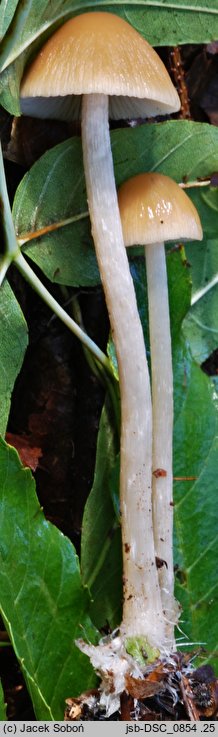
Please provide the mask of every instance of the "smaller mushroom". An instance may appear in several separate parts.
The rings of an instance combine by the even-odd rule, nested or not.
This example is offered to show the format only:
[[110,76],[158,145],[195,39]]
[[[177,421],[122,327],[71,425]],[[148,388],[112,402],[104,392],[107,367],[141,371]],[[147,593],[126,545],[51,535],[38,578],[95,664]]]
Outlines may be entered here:
[[170,324],[167,277],[164,241],[178,240],[201,240],[203,236],[200,220],[194,205],[178,184],[168,177],[158,173],[145,173],[132,177],[119,188],[118,197],[125,246],[140,244],[145,246],[149,315],[152,387],[153,440],[152,460],[153,474],[152,487],[154,535],[156,556],[166,563],[158,569],[163,609],[167,620],[166,631],[166,639],[173,647],[174,637],[174,626],[177,619],[177,608],[173,592],[174,584],[172,531],[173,527],[172,454],[173,414],[173,381]]

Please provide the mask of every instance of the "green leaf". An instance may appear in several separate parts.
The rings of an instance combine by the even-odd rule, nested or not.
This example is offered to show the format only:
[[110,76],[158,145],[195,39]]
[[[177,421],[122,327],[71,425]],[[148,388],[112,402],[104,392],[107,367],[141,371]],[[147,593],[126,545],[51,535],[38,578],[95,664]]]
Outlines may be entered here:
[[[162,123],[145,125],[134,128],[119,129],[112,132],[111,136],[117,184],[121,184],[128,177],[144,171],[158,171],[173,177],[177,182],[190,181],[200,178],[207,178],[210,173],[214,172],[214,166],[218,167],[218,131],[216,127],[209,124],[180,120],[178,121],[169,121]],[[194,196],[193,190],[189,190],[188,194]]]
[[[91,591],[93,602],[90,612],[93,621],[99,628],[105,626],[108,621],[113,628],[118,622],[117,617],[120,613],[120,604],[122,593],[122,569],[120,545],[120,530],[117,531],[118,524],[111,496],[111,481],[117,453],[115,434],[108,407],[107,401],[102,412],[98,436],[94,482],[86,504],[83,518],[81,548],[81,566],[83,582],[88,586]],[[114,576],[114,566],[116,570],[116,586]]]
[[[51,223],[64,220],[87,211],[87,199],[86,195],[80,142],[76,139],[66,141],[45,154],[31,169],[25,176],[17,190],[13,207],[13,213],[15,228],[18,237],[25,233],[40,229]],[[23,249],[51,280],[61,284],[77,286],[81,284],[91,286],[100,281],[94,250],[91,244],[90,224],[89,220],[87,217],[81,220],[65,226],[51,233],[44,235],[39,239]]]
[[[1,368],[0,375],[0,433],[4,435],[6,429],[10,405],[10,400],[15,380],[20,370],[23,360],[28,341],[27,332],[27,326],[23,315],[19,305],[9,285],[6,281],[0,289],[0,341],[1,347],[0,364]],[[3,239],[0,262],[0,284],[1,284],[14,253],[17,252],[17,245],[5,179],[3,160],[0,145],[0,213],[1,217],[0,226]]]
[[215,213],[217,217],[218,209],[218,187],[213,187],[210,189],[205,189],[205,190],[202,194],[202,198],[205,202],[210,208],[210,211],[215,212]]
[[8,283],[5,281],[0,290],[0,343],[1,347],[0,364],[0,434],[5,435],[10,407],[11,396],[15,381],[20,371],[23,361],[28,342],[27,325],[20,307]]
[[89,605],[88,593],[82,585],[77,557],[72,544],[59,530],[46,520],[35,493],[35,484],[30,471],[22,467],[17,452],[1,440],[0,445],[0,555],[1,559],[0,576],[0,610],[22,670],[32,699],[37,720],[63,719],[65,698],[94,685],[93,672],[86,657],[82,655],[74,643],[75,639],[81,636],[92,640],[95,635],[88,615]]
[[0,680],[0,720],[2,721],[6,721],[7,717],[6,712],[6,706],[4,698],[4,694],[1,682]]
[[[190,343],[193,355],[200,364],[208,358],[208,356],[218,347],[218,326],[217,322],[218,306],[218,285],[213,284],[213,280],[218,276],[218,237],[217,233],[218,213],[218,188],[209,188],[201,192],[197,205],[201,213],[204,206],[205,220],[207,216],[207,223],[205,230],[208,235],[200,244],[197,244],[197,255],[194,254],[193,245],[187,245],[186,249],[188,259],[191,265],[192,278],[193,284],[193,299],[199,298],[191,309],[185,321],[183,328],[186,335]],[[203,296],[199,295],[199,290],[203,289],[211,284],[210,290]]]
[[[101,0],[53,0],[51,4],[48,0],[28,0],[24,3],[18,3],[14,0],[6,0],[2,11],[1,28],[2,34],[6,33],[1,44],[0,61],[0,70],[3,71],[19,57],[25,56],[25,61],[34,52],[35,48],[39,48],[42,35],[42,41],[55,30],[57,24],[79,13],[96,9],[115,13],[127,20],[134,27],[154,46],[171,45],[190,43],[206,43],[213,40],[218,36],[218,17],[217,0],[196,0],[190,4],[185,0],[127,0]],[[12,111],[17,115],[18,99],[18,89],[7,90],[6,78],[1,82],[5,87],[5,94],[3,102]],[[17,71],[17,87],[19,85],[22,74],[21,66]]]
[[10,23],[14,15],[17,6],[19,2],[19,0],[7,0],[4,4],[4,6],[1,10],[0,23],[0,38],[3,38]]
[[20,115],[20,104],[19,100],[20,92],[20,81],[22,77],[24,68],[25,60],[25,54],[23,54],[9,65],[0,75],[0,102],[1,106],[7,110],[11,115],[18,116]]
[[[190,344],[192,353],[195,359],[199,364],[203,363],[218,346],[218,323],[217,319],[218,311],[218,285],[216,285],[191,308],[184,322],[183,328],[184,334],[187,338]],[[214,242],[208,241],[208,247],[214,246],[214,251],[217,251],[217,241]]]
[[[216,563],[218,551],[218,540],[216,520],[214,513],[217,495],[217,481],[216,470],[218,445],[217,440],[217,413],[214,406],[214,389],[212,383],[194,363],[189,361],[190,378],[183,387],[184,397],[174,430],[174,475],[178,477],[197,477],[194,481],[175,482],[175,520],[176,548],[175,561],[178,566],[176,577],[176,593],[183,607],[181,628],[194,643],[203,643],[212,661],[217,647],[218,632],[217,617],[218,593],[216,569]],[[184,350],[184,370],[188,365],[188,357]],[[213,665],[216,667],[216,657]]]
[[192,295],[194,298],[198,296],[198,291],[210,285],[218,270],[218,260],[217,237],[212,238],[204,238],[202,241],[195,244],[186,244],[185,249],[188,262],[191,267]]
[[93,600],[90,611],[90,615],[94,623],[98,629],[107,631],[108,625],[112,631],[119,625],[122,619],[122,600],[123,596],[122,587],[122,553],[120,529],[112,530],[110,541],[107,554],[100,570],[93,584],[91,591]]
[[213,237],[217,236],[217,229],[218,207],[218,188],[214,189],[213,187],[206,186],[205,188],[199,187],[188,189],[187,194],[192,200],[197,209],[200,210],[201,214],[202,221],[204,224],[204,230],[207,232],[208,236]]
[[[198,0],[188,3],[187,0],[140,0],[136,2],[126,3],[126,9],[125,18],[140,32],[147,38],[153,46],[165,46],[164,37],[166,38],[166,45],[172,45],[192,43],[206,43],[210,38],[214,38],[212,26],[217,29],[218,25],[218,13],[216,0]],[[136,8],[133,7],[135,3]]]

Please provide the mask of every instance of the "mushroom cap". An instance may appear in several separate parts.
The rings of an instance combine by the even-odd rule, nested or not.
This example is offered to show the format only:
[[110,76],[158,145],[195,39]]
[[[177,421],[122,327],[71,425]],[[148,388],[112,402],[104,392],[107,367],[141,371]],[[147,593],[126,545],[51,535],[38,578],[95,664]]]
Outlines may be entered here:
[[[154,116],[178,111],[180,107],[179,97],[162,62],[154,50],[131,25],[117,15],[106,12],[88,12],[75,17],[64,23],[48,40],[25,72],[21,85],[21,110],[27,114],[39,117],[55,117],[67,120],[79,117],[81,94],[102,93],[111,97],[109,108],[110,117],[117,119],[126,118]],[[46,101],[48,97],[54,100]]]
[[118,192],[118,199],[125,246],[153,244],[177,239],[184,240],[202,240],[203,236],[199,215],[191,200],[176,182],[167,176],[157,173],[144,173],[135,176],[126,181],[120,188]]

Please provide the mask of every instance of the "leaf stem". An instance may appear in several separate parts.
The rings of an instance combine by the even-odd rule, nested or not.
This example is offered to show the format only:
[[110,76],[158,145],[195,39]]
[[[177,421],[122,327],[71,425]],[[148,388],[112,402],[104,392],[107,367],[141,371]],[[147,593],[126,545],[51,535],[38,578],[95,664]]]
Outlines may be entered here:
[[65,311],[54,298],[36,275],[23,256],[19,251],[14,257],[14,262],[21,273],[28,282],[48,306],[76,336],[91,352],[100,363],[106,370],[108,374],[114,378],[113,371],[108,358],[104,353]]
[[217,284],[218,284],[218,274],[216,274],[207,284],[205,287],[203,287],[195,292],[192,297],[191,300],[191,306],[194,306],[199,300],[205,296],[205,294]]
[[5,275],[6,271],[18,250],[18,246],[15,234],[10,205],[7,188],[6,180],[5,175],[3,158],[2,154],[1,143],[0,146],[0,198],[1,220],[3,229],[5,244],[5,253],[2,262],[1,267],[3,276],[1,278],[1,283]]
[[5,255],[1,260],[0,263],[0,288],[6,275],[8,269],[11,263],[11,258]]

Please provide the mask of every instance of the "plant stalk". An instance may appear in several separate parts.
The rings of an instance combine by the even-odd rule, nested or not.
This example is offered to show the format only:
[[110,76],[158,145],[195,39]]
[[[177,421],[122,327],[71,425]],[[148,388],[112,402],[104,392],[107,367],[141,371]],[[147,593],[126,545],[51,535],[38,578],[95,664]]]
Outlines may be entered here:
[[0,266],[0,288],[2,284],[6,275],[8,269],[11,263],[11,258],[6,255],[1,259]]
[[191,306],[193,306],[209,292],[212,288],[218,284],[218,274],[215,274],[213,278],[207,283],[207,285],[197,290],[193,295],[191,299]]
[[15,255],[13,260],[20,272],[47,305],[66,326],[92,353],[95,357],[104,367],[110,376],[114,377],[112,369],[108,358],[104,353],[79,326],[65,311],[54,298],[36,275],[27,262],[22,254],[19,252]]

